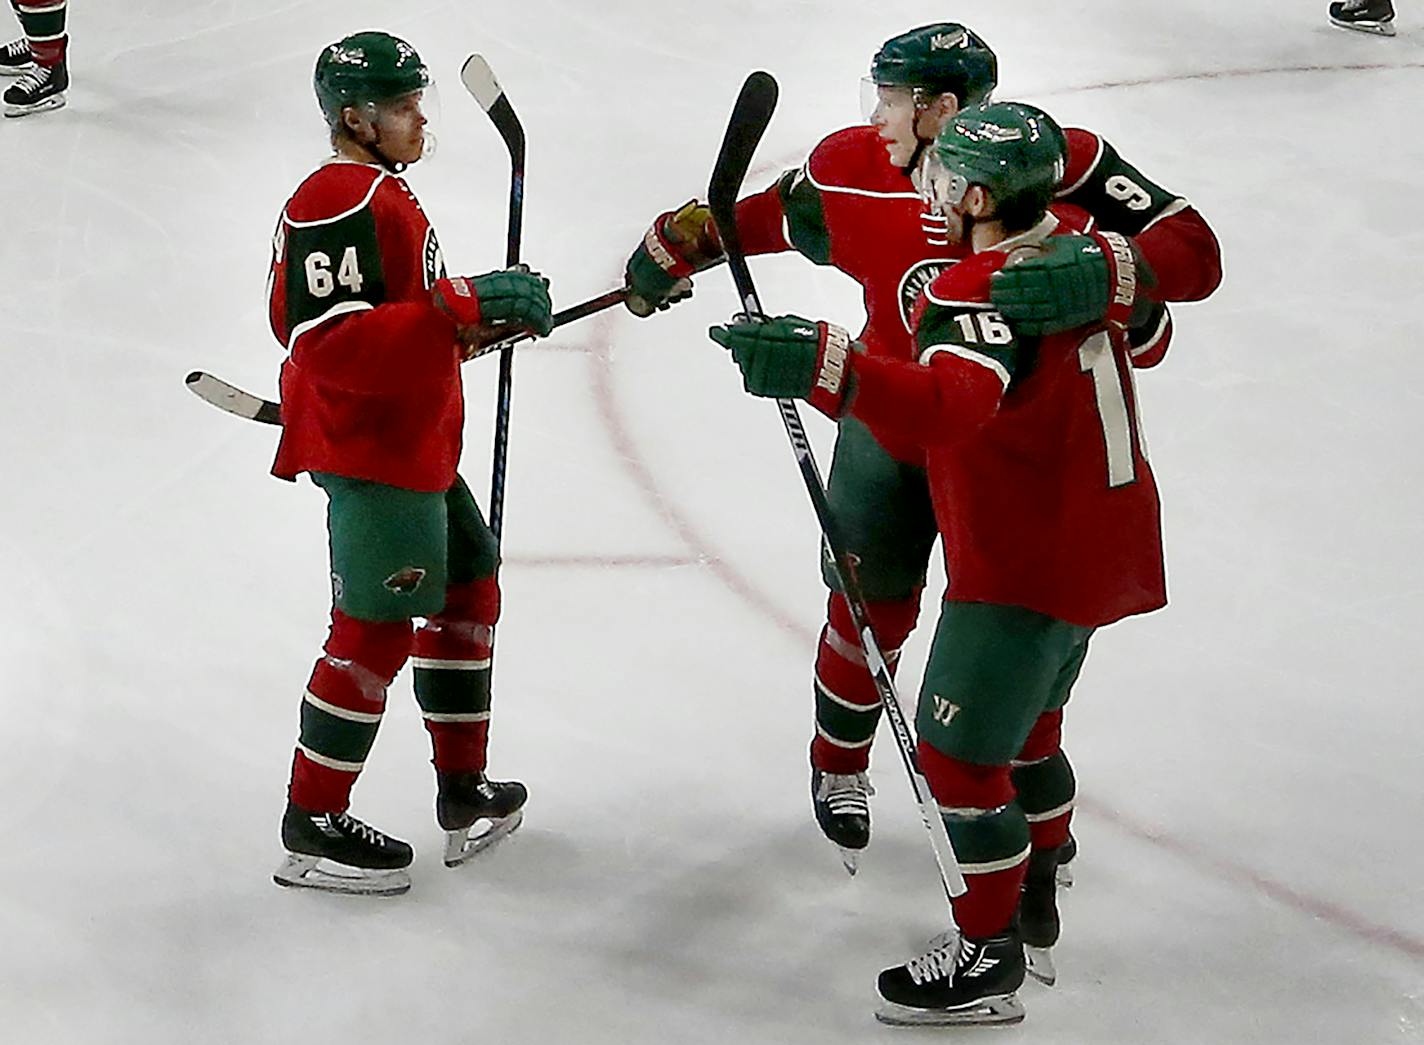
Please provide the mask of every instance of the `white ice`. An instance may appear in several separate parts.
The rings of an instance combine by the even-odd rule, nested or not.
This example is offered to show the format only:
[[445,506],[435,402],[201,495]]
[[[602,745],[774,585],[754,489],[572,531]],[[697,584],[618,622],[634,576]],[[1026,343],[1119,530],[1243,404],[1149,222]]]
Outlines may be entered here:
[[[403,676],[353,810],[418,847],[411,894],[389,902],[281,892],[269,882],[301,689],[325,630],[323,498],[268,476],[274,432],[215,412],[182,388],[196,366],[271,396],[281,352],[266,329],[263,302],[269,235],[283,201],[326,146],[308,80],[319,47],[353,30],[381,26],[412,40],[443,86],[440,154],[410,174],[457,272],[502,264],[507,165],[498,139],[454,75],[468,51],[486,54],[526,123],[530,144],[525,250],[565,306],[618,285],[624,260],[653,214],[701,193],[737,86],[754,67],[777,74],[783,99],[748,182],[758,189],[831,130],[857,120],[857,82],[880,40],[917,24],[958,16],[999,50],[1003,98],[1023,98],[1106,135],[1148,174],[1190,196],[1221,234],[1228,278],[1210,302],[1180,308],[1173,353],[1140,383],[1165,510],[1172,606],[1101,634],[1070,709],[1067,737],[1081,780],[1079,884],[1065,897],[1058,989],[1023,988],[1028,1021],[994,1041],[1179,1043],[1424,1041],[1424,841],[1421,418],[1419,189],[1424,13],[1406,1],[1394,41],[1329,29],[1323,0],[910,3],[342,0],[80,0],[71,11],[73,87],[67,109],[0,125],[0,557],[4,724],[0,731],[0,1040],[18,1043],[833,1043],[930,1040],[873,1023],[874,977],[945,926],[931,858],[889,737],[876,748],[875,838],[853,881],[811,823],[806,776],[811,660],[822,603],[814,522],[772,406],[749,398],[704,329],[734,309],[726,272],[707,273],[692,301],[644,323],[619,310],[568,328],[517,358],[508,495],[506,616],[499,632],[492,770],[530,785],[527,824],[502,848],[455,872],[441,867],[425,736]],[[788,256],[754,263],[767,307],[857,323],[859,298],[847,280]],[[471,366],[465,473],[484,498],[496,365]],[[924,634],[908,651],[903,685],[917,685]],[[825,460],[830,425],[810,422]]]

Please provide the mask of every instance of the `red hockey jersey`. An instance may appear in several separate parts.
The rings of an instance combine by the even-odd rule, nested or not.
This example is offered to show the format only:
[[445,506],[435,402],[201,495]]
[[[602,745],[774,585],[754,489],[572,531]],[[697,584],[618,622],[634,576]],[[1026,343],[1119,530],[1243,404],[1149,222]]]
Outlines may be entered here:
[[[1166,600],[1158,496],[1142,438],[1128,338],[1097,326],[1037,339],[1019,339],[989,301],[990,280],[1014,246],[1039,241],[1059,228],[1051,214],[1033,230],[958,264],[931,283],[916,324],[917,361],[857,357],[852,412],[871,426],[924,446],[930,487],[945,553],[949,600],[1021,606],[1080,626],[1097,626],[1163,606]],[[1145,337],[1158,355],[1165,349],[1166,320],[1158,315]]]
[[281,371],[282,435],[272,473],[289,481],[304,471],[324,472],[421,491],[444,491],[453,484],[461,446],[464,405],[454,322],[432,305],[430,287],[445,271],[435,233],[405,181],[377,166],[333,160],[311,174],[287,203],[275,234],[269,288],[269,318],[274,334],[289,350]]
[[[818,144],[802,168],[786,172],[771,188],[738,202],[738,234],[748,255],[795,249],[815,263],[836,267],[862,286],[867,320],[858,338],[872,355],[912,360],[911,313],[919,293],[940,273],[970,253],[966,245],[948,243],[945,220],[928,213],[907,173],[891,165],[883,142],[874,126],[864,125],[837,131]],[[1187,201],[1160,187],[1122,160],[1110,144],[1090,131],[1069,128],[1066,174],[1057,202],[1084,210],[1098,227],[1131,236],[1156,277],[1156,287],[1143,289],[1146,295],[1163,302],[1197,300],[1211,294],[1221,279],[1219,246],[1209,227]]]

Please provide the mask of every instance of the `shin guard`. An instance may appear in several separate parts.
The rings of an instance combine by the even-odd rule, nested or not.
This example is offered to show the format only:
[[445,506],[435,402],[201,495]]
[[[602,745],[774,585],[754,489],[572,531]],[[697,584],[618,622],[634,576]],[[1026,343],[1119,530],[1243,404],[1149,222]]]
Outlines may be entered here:
[[[868,769],[871,744],[881,715],[881,704],[844,596],[834,592],[828,600],[827,623],[822,631],[815,668],[815,705],[816,735],[812,744],[811,764],[824,772],[849,775]],[[892,676],[896,668],[899,651],[918,618],[921,589],[916,589],[908,599],[867,603],[871,625]]]
[[65,31],[67,0],[21,0],[15,7],[36,65],[51,67],[63,61],[66,55],[68,38]]
[[333,608],[330,632],[322,658],[316,662],[302,703],[300,733],[292,767],[289,795],[292,804],[311,812],[344,812],[349,803],[350,793],[374,741],[384,711],[388,686],[409,655],[411,644],[411,622],[364,622]]
[[1061,748],[1062,709],[1043,714],[1036,722],[1020,754],[1013,763],[1012,782],[1017,794],[1017,800],[1028,820],[1034,850],[1055,849],[1066,843],[1076,794],[1076,783],[1070,763]]
[[491,577],[449,586],[445,608],[416,632],[413,662],[416,696],[432,741],[433,763],[438,772],[479,772],[485,769],[491,699],[490,676],[493,628],[499,617],[500,595],[496,578]]
[[968,890],[953,902],[956,923],[966,938],[994,936],[1009,927],[1017,908],[1030,850],[1029,827],[1023,812],[1013,800],[1008,767],[972,765],[944,754],[922,742],[918,747],[921,768],[936,799]]

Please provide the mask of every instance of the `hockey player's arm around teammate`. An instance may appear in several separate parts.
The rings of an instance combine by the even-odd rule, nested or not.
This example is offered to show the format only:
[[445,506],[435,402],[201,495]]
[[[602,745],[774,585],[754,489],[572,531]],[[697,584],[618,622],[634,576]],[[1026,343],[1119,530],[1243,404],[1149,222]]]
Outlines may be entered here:
[[[1024,1018],[1016,993],[1026,974],[1025,945],[1043,952],[1058,940],[1053,875],[1068,834],[1075,785],[1060,743],[1061,716],[1096,628],[1165,604],[1158,501],[1130,377],[1132,304],[1115,295],[1102,322],[1045,337],[1023,334],[990,301],[991,278],[1015,260],[1045,253],[1068,226],[1047,208],[1062,174],[1065,138],[1054,121],[1032,106],[1003,102],[960,112],[940,135],[921,168],[921,192],[966,227],[975,253],[932,281],[914,321],[916,360],[899,360],[857,353],[827,324],[793,318],[713,327],[713,339],[730,348],[749,390],[758,395],[799,395],[833,413],[850,414],[921,444],[949,581],[918,700],[918,760],[944,817],[968,890],[953,901],[957,932],[879,978],[882,1021],[904,1024],[1009,1023]],[[1111,231],[1089,235],[1116,286],[1133,255],[1125,236]],[[1160,304],[1140,329],[1143,352],[1161,354],[1169,327]],[[1051,982],[1051,966],[1034,973]]]
[[1093,216],[1099,228],[1126,236],[1132,251],[1111,274],[1105,257],[1085,235],[1053,237],[1043,254],[998,272],[992,283],[993,304],[1025,334],[1044,335],[1103,320],[1112,301],[1135,303],[1137,320],[1143,320],[1159,303],[1203,300],[1218,287],[1222,275],[1219,243],[1207,222],[1186,200],[1154,182],[1120,157],[1112,145],[1091,131],[1069,127],[1066,171],[1055,199],[1081,207]]

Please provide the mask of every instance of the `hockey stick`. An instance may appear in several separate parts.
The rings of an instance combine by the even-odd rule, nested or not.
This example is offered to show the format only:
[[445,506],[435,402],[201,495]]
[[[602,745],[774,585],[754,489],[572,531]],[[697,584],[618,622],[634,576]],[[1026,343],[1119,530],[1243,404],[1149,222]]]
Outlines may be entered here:
[[[509,153],[511,166],[507,231],[506,265],[512,267],[520,262],[525,163],[525,138],[522,126],[486,60],[480,54],[471,54],[461,68],[461,81],[489,117],[504,141]],[[498,545],[501,541],[512,391],[513,350],[510,344],[501,347],[493,454],[489,524]]]
[[[893,731],[930,840],[946,897],[951,900],[967,890],[937,803],[918,764],[914,740],[892,678],[871,626],[865,600],[854,566],[827,498],[825,488],[794,399],[780,399],[776,401],[825,541],[834,572],[844,595],[879,697]],[[735,215],[737,198],[755,150],[771,118],[778,98],[778,83],[766,72],[754,72],[746,79],[732,113],[709,185],[709,203],[745,314],[757,320],[765,318],[739,238]]]
[[[184,378],[188,389],[208,403],[234,415],[266,424],[281,425],[279,403],[261,398],[204,371],[192,371]],[[619,288],[554,313],[553,324],[555,328],[598,313],[624,301],[628,293],[627,288]],[[531,334],[521,334],[514,337],[497,341],[481,347],[468,358],[473,359],[533,339]]]

